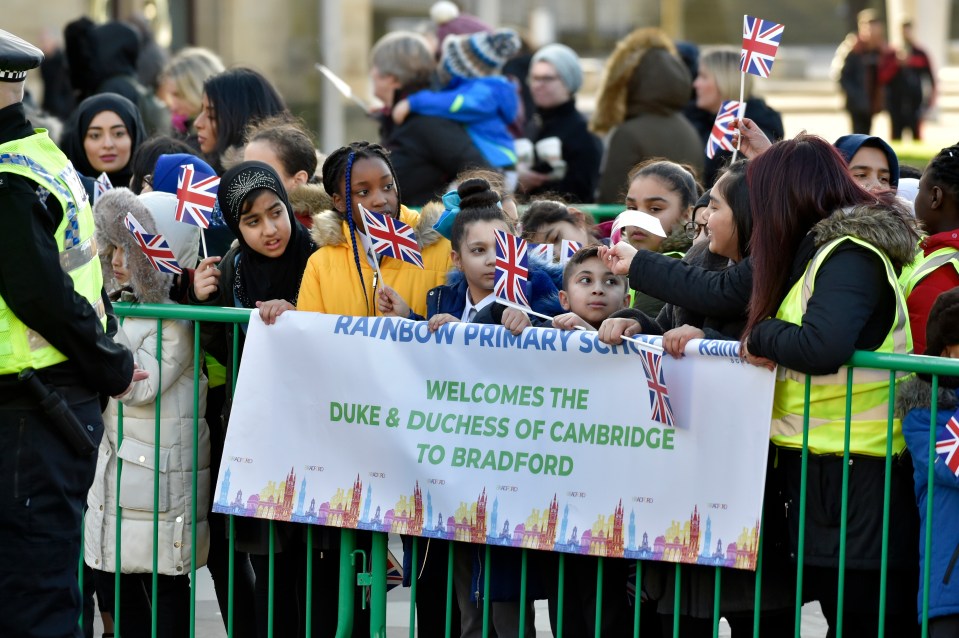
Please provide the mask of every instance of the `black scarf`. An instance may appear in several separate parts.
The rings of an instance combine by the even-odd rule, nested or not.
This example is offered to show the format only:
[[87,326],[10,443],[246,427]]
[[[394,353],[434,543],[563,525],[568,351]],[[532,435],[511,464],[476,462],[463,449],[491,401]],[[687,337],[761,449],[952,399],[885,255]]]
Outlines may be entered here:
[[[267,164],[255,161],[248,161],[235,166],[223,175],[218,191],[217,202],[225,221],[240,242],[241,250],[234,280],[234,294],[246,308],[254,308],[256,302],[282,298],[296,305],[300,285],[309,257],[317,249],[307,230],[296,220],[285,189],[277,173]],[[251,193],[262,189],[268,189],[275,193],[286,208],[291,226],[291,235],[284,253],[278,257],[267,257],[250,248],[244,240],[239,224],[239,219],[244,203]]]
[[70,160],[75,168],[81,175],[95,179],[99,177],[99,173],[90,164],[84,146],[84,140],[92,120],[101,112],[108,111],[116,113],[123,122],[131,139],[131,152],[130,161],[119,171],[107,175],[114,187],[128,187],[132,171],[132,159],[138,147],[147,137],[142,119],[137,107],[125,97],[112,93],[103,93],[86,98],[74,112],[62,136],[61,147],[64,153]]

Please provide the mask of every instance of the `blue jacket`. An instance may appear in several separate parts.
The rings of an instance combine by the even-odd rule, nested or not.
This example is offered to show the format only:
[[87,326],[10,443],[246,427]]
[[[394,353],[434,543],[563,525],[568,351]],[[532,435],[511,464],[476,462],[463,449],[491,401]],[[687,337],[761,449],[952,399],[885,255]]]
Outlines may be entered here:
[[512,167],[517,161],[513,139],[508,128],[517,117],[518,103],[517,88],[503,76],[494,76],[471,79],[453,78],[442,91],[422,90],[408,97],[411,112],[423,115],[445,118],[464,124],[467,131],[474,144],[493,167]]
[[[959,478],[946,465],[944,456],[937,456],[934,469],[932,543],[931,548],[929,610],[930,618],[948,615],[959,614],[959,573],[956,568],[959,557]],[[916,378],[902,384],[897,394],[897,410],[903,413],[903,433],[913,461],[915,489],[920,517],[919,551],[920,557],[920,575],[924,559],[928,487],[931,386],[924,380]],[[936,427],[936,441],[946,439],[949,435],[945,425],[955,414],[959,398],[955,390],[940,387],[938,401]],[[921,618],[923,591],[923,582],[921,576],[917,610]]]

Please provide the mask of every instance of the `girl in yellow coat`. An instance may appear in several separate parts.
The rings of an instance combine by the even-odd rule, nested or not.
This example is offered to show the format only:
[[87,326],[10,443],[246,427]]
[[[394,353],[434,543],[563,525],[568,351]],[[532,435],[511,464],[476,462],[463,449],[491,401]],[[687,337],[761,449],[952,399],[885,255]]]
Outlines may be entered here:
[[[450,243],[431,227],[443,209],[428,205],[421,215],[401,205],[400,192],[387,151],[377,144],[354,142],[333,152],[323,164],[323,185],[332,198],[334,210],[321,213],[314,217],[313,239],[320,248],[309,259],[299,292],[297,310],[368,317],[376,314],[376,297],[385,285],[396,291],[402,298],[412,300],[412,312],[423,316],[426,312],[426,295],[429,290],[444,283],[451,266]],[[424,268],[396,259],[378,256],[365,248],[362,221],[358,203],[371,211],[392,216],[414,228],[423,258]],[[379,259],[383,280],[379,282],[372,259]]]

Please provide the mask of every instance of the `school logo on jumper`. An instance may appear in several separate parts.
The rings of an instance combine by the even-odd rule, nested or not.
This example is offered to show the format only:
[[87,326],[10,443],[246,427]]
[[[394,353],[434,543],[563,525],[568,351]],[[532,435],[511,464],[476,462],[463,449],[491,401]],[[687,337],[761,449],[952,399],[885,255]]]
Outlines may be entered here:
[[181,165],[178,174],[176,221],[193,224],[205,229],[209,228],[212,215],[216,202],[217,193],[220,182],[220,178],[215,175],[197,173],[193,164]]
[[672,427],[674,423],[672,410],[662,366],[662,359],[663,355],[643,349],[641,359],[648,386],[653,420]]
[[494,281],[494,292],[495,296],[526,307],[530,306],[526,291],[529,274],[527,247],[526,241],[509,233],[499,230],[495,230],[496,248],[496,255]]
[[566,264],[571,259],[574,254],[582,248],[582,243],[564,239],[562,241],[561,249],[560,264]]
[[723,102],[716,118],[708,139],[706,149],[706,156],[712,160],[718,152],[735,150],[732,140],[734,131],[731,126],[737,117],[741,102],[735,100],[728,100]]
[[951,417],[945,426],[947,434],[943,439],[937,440],[936,445],[936,452],[941,455],[945,455],[945,462],[949,469],[957,476],[959,476],[959,418],[959,412]]
[[768,79],[783,33],[784,25],[745,15],[744,20],[741,59],[741,71]]
[[397,219],[361,208],[365,220],[373,251],[378,254],[402,260],[421,268],[425,268],[413,228]]
[[130,212],[123,221],[127,229],[131,233],[153,267],[160,272],[172,274],[180,274],[182,270],[177,261],[174,253],[162,234],[147,234],[142,226]]
[[108,176],[105,172],[102,172],[95,182],[94,187],[94,203],[98,200],[100,196],[113,188]]

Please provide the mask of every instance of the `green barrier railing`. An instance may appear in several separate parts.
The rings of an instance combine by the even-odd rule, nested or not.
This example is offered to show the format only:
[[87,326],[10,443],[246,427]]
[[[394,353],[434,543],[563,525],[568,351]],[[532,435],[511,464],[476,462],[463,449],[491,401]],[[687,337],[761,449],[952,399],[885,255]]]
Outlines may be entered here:
[[[371,636],[386,636],[386,578],[387,534],[374,532],[370,556],[357,547],[356,531],[342,529],[339,565],[337,636],[353,636],[356,600],[355,587],[369,588],[361,603],[362,613],[369,613]],[[246,323],[251,311],[232,308],[118,304],[114,307],[121,319],[133,317],[157,320],[158,361],[162,361],[161,344],[164,320],[195,320],[193,349],[194,411],[192,510],[193,527],[191,564],[190,637],[196,636],[196,543],[197,491],[201,347],[200,323]],[[883,510],[878,636],[884,636],[887,598],[892,449],[893,417],[897,372],[932,374],[932,396],[936,398],[940,375],[959,376],[959,361],[925,356],[856,352],[848,364],[847,389],[854,367],[888,371],[890,380]],[[793,636],[802,637],[808,464],[809,402],[812,379],[807,376],[805,386],[804,434],[801,455],[801,479]],[[842,637],[846,585],[857,586],[846,579],[846,538],[850,479],[851,399],[847,391],[841,498],[841,525],[839,557],[836,637]],[[921,630],[923,638],[928,635],[929,596],[933,517],[936,405],[933,401],[930,424],[928,487],[922,580]],[[154,466],[152,634],[157,636],[158,618],[157,606],[160,445],[155,445]],[[330,592],[318,591],[313,582],[313,528],[309,525],[306,538],[306,636],[312,635],[312,627],[318,623],[330,627],[330,619],[312,617],[312,596],[330,596]],[[554,636],[564,636],[565,601],[569,592],[567,555],[558,553],[555,597],[558,610]],[[116,637],[120,637],[121,512],[119,496],[122,461],[118,457],[116,511],[117,520],[115,593]],[[235,524],[230,515],[228,528],[229,556],[229,598],[225,629],[230,638],[234,635]],[[650,566],[635,560],[635,600],[632,613],[632,636],[639,636],[644,614],[653,613],[640,604],[644,581]],[[777,579],[777,573],[763,575],[763,536],[761,532],[755,579],[752,626],[754,635],[758,636],[761,622],[761,589],[764,578]],[[602,612],[609,583],[603,579],[607,559],[597,558],[595,583],[596,609],[592,634],[602,636]],[[454,599],[453,591],[454,542],[449,542],[447,558],[445,636],[459,635],[452,625]],[[521,549],[521,566],[519,636],[533,620],[526,612],[530,550]],[[488,545],[484,553],[483,636],[489,635],[491,607],[489,592],[490,575],[496,568]],[[674,565],[673,637],[680,636],[681,602],[686,566]],[[712,636],[719,636],[723,574],[726,568],[713,567]],[[409,612],[409,636],[416,636],[416,606],[419,595],[435,596],[436,592],[422,592],[413,573]],[[273,637],[274,529],[270,520],[269,622],[268,635]],[[419,537],[412,541],[412,564],[416,572],[423,551]],[[240,331],[234,329],[232,381],[236,379]],[[161,395],[157,393],[155,442],[160,443]],[[119,405],[118,442],[123,438],[123,408]],[[863,635],[853,626],[844,635]],[[609,207],[592,206],[601,215]],[[215,489],[216,476],[211,476],[211,491]]]

